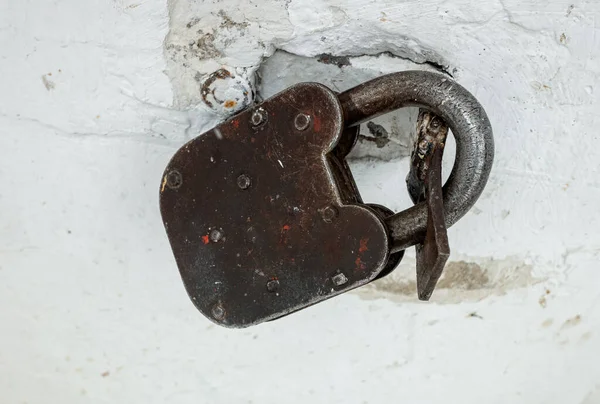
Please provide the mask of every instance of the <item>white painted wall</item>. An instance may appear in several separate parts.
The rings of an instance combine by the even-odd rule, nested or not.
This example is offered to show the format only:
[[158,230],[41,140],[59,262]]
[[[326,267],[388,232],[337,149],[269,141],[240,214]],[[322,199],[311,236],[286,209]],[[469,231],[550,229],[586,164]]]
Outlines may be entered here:
[[[600,194],[598,136],[600,101],[600,3],[593,0],[485,0],[407,1],[308,0],[264,1],[119,0],[1,1],[0,10],[0,403],[276,403],[389,403],[600,403],[600,272],[597,265],[600,248]],[[215,114],[201,102],[199,87],[206,76],[222,66],[233,72],[236,79],[218,85],[219,95],[243,102],[239,89],[254,87],[257,70],[262,76],[261,94],[268,95],[300,80],[319,80],[341,90],[384,72],[414,68],[432,69],[425,61],[442,65],[479,98],[490,116],[496,135],[496,162],[487,189],[471,213],[451,229],[452,261],[431,303],[416,302],[412,259],[409,255],[395,276],[277,321],[241,331],[217,328],[194,309],[183,289],[158,213],[158,186],[164,166],[180,144],[211,127],[229,112],[223,107]],[[364,198],[400,210],[410,205],[407,196],[399,194],[407,168],[406,147],[410,134],[410,110],[379,121],[394,134],[389,149],[367,149],[363,144],[352,166]],[[323,53],[352,56],[344,68],[318,63],[311,57]],[[396,55],[376,57],[381,51]]]

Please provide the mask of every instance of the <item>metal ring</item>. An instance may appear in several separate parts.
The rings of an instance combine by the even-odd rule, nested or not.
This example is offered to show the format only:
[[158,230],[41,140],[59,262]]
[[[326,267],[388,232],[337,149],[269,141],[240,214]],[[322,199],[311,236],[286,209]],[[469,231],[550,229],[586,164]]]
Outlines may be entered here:
[[[405,71],[380,77],[362,84],[338,95],[343,108],[346,125],[354,126],[372,118],[403,107],[416,106],[427,108],[444,119],[454,135],[457,145],[455,162],[450,176],[444,187],[445,222],[448,228],[455,223],[468,212],[480,196],[487,182],[493,161],[494,145],[492,129],[486,112],[474,96],[463,87],[448,77],[441,74],[422,71]],[[400,251],[423,241],[427,224],[427,208],[425,203],[421,203],[385,219],[392,236],[392,252]]]

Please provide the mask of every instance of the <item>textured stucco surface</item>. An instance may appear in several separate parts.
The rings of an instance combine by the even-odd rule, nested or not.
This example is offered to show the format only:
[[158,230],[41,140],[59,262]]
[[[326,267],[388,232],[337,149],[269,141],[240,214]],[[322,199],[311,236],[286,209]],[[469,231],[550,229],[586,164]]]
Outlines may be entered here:
[[[0,403],[86,402],[211,403],[261,402],[428,403],[600,403],[600,288],[599,253],[600,153],[597,148],[600,104],[600,2],[489,0],[404,1],[304,0],[270,1],[111,0],[19,1],[0,1],[0,316]],[[298,81],[317,80],[341,91],[380,73],[416,68],[442,70],[452,75],[481,101],[490,116],[496,137],[496,161],[487,189],[475,208],[449,232],[453,256],[431,303],[416,303],[412,254],[392,277],[272,323],[238,332],[213,326],[194,309],[184,291],[158,213],[158,187],[163,168],[177,148],[256,96],[264,98]],[[377,121],[390,133],[390,141],[383,149],[362,143],[351,165],[364,199],[399,210],[411,205],[403,188],[407,166],[406,155],[414,111],[403,111]],[[232,76],[214,87],[218,99],[235,101],[229,109],[215,101],[212,108],[202,100],[202,86],[211,73],[226,68]],[[317,61],[322,54],[348,56],[337,65]]]

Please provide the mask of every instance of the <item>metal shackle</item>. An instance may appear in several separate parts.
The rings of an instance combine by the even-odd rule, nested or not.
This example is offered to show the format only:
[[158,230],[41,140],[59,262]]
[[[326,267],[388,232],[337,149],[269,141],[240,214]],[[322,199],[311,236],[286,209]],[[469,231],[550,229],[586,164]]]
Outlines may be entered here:
[[[492,129],[485,110],[473,95],[463,87],[445,75],[422,71],[405,71],[390,74],[377,78],[339,94],[339,99],[342,105],[346,126],[354,126],[375,117],[403,107],[413,106],[422,107],[430,110],[443,119],[452,131],[456,141],[456,156],[451,174],[443,188],[444,194],[445,226],[450,227],[468,212],[480,196],[487,182],[493,162],[494,146]],[[427,226],[427,207],[425,203],[420,203],[385,219],[391,233],[392,241],[392,252],[401,251],[424,240]]]

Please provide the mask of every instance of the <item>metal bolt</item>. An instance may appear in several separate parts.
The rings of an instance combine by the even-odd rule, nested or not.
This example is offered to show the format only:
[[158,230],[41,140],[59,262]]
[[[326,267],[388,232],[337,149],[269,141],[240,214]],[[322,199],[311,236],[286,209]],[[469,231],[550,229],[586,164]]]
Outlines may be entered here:
[[222,305],[219,303],[218,303],[214,305],[212,309],[212,313],[213,317],[217,320],[223,320],[225,316],[226,312]]
[[302,131],[308,128],[309,124],[310,124],[311,118],[310,116],[302,113],[301,113],[296,116],[294,123],[296,129]]
[[339,286],[343,285],[348,282],[348,278],[342,273],[341,273],[334,275],[332,278],[332,282],[333,282],[335,286]]
[[217,229],[213,229],[212,231],[211,229],[209,236],[211,241],[217,243],[215,242],[219,242],[223,237],[223,233],[221,230]]
[[330,223],[337,217],[338,213],[337,209],[336,208],[332,206],[328,206],[321,211],[322,218],[326,223]]
[[279,280],[275,279],[271,279],[273,280],[269,280],[266,285],[268,292],[272,292],[270,293],[276,292],[279,288],[280,285]]
[[249,188],[251,184],[251,180],[247,175],[243,174],[237,178],[237,184],[240,189],[244,190]]
[[256,110],[255,110],[251,116],[251,121],[252,125],[257,126],[261,125],[262,124],[266,121],[267,117],[266,111],[264,109],[260,108]]
[[169,188],[174,189],[175,189],[179,188],[182,184],[182,177],[181,173],[176,170],[171,170],[167,175],[166,184]]

